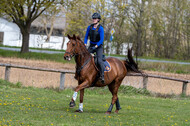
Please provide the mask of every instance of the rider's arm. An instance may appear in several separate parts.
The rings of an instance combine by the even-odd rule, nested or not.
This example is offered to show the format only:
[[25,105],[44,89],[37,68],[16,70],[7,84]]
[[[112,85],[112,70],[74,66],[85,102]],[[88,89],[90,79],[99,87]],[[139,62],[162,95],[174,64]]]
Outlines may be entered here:
[[86,32],[84,40],[84,43],[86,46],[88,39],[90,28],[90,26],[88,26]]
[[97,46],[101,46],[99,45],[103,44],[104,38],[104,30],[102,26],[100,27],[98,32],[100,33],[100,40],[101,41],[97,42]]

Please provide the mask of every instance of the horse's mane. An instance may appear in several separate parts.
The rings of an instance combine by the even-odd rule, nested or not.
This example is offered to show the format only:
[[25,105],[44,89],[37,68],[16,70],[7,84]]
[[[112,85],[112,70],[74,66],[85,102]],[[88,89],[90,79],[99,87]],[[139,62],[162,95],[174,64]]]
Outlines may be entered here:
[[77,38],[77,39],[81,45],[82,52],[83,50],[85,53],[89,53],[84,43],[78,35]]

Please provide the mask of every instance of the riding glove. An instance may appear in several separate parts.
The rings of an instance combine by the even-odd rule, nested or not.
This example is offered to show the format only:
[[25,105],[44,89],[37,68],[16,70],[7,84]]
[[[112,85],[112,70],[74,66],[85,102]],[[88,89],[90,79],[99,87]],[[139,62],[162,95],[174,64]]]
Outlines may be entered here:
[[91,50],[95,50],[97,48],[95,47],[91,47]]

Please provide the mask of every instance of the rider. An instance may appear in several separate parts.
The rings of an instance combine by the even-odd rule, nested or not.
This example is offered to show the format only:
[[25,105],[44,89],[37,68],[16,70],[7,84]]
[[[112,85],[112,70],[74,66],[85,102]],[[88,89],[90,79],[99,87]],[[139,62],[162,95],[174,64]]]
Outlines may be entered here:
[[103,49],[104,33],[104,28],[99,23],[101,19],[101,17],[99,13],[94,13],[92,16],[93,24],[91,24],[91,25],[87,27],[86,33],[84,41],[85,46],[87,45],[88,37],[89,35],[90,39],[90,45],[88,49],[89,52],[92,53],[96,52],[98,65],[99,65],[100,75],[100,79],[103,84],[104,82],[104,67],[102,57],[103,53]]

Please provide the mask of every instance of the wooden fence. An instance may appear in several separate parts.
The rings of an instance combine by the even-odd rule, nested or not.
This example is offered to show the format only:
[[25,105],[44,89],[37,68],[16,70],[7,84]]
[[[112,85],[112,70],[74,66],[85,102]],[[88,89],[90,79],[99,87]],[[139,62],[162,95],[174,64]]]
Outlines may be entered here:
[[[9,81],[11,67],[12,68],[28,69],[31,70],[43,71],[52,72],[56,72],[60,73],[60,85],[59,87],[62,91],[64,88],[65,78],[65,74],[74,74],[75,72],[76,71],[62,70],[50,69],[44,68],[40,68],[25,66],[20,65],[6,64],[0,63],[0,67],[1,66],[5,67],[5,80]],[[148,77],[155,78],[170,80],[175,81],[182,82],[183,84],[182,88],[182,92],[185,96],[186,95],[187,85],[189,82],[190,84],[190,80],[188,80],[178,79],[169,77],[154,75],[148,74],[145,76],[143,76],[143,88],[146,89],[147,89],[147,87]],[[142,76],[142,74],[138,73],[129,73],[131,74],[127,74],[127,76]]]

